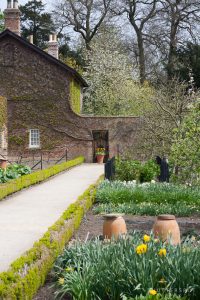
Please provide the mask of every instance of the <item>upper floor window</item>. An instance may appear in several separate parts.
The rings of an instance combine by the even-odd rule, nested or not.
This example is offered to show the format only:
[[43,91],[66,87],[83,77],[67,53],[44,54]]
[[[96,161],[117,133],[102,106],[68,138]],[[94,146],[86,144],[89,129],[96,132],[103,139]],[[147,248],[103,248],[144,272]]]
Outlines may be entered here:
[[40,134],[39,129],[30,129],[29,134],[29,148],[39,148],[40,146]]

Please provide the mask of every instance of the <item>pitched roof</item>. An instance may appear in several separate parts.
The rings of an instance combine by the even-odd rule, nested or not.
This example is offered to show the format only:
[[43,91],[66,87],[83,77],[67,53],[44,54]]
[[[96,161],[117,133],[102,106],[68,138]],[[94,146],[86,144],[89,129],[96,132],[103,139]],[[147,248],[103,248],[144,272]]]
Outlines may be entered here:
[[36,45],[32,44],[20,36],[19,36],[8,29],[7,29],[1,33],[0,36],[0,41],[3,37],[8,36],[10,36],[21,43],[27,47],[28,47],[39,54],[44,57],[48,60],[56,64],[65,70],[69,73],[84,87],[88,87],[88,85],[87,83],[77,71],[70,67],[54,57],[50,55],[49,54],[38,47]]

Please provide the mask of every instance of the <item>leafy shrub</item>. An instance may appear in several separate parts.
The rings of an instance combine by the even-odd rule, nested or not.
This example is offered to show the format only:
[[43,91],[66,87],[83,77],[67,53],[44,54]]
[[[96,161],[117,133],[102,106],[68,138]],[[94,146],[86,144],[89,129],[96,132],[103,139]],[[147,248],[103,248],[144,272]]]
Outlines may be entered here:
[[[62,299],[63,296],[70,295],[74,299],[87,300],[110,299],[114,300],[123,299],[122,297],[129,297],[139,299],[151,299],[150,296],[150,291],[154,290],[158,294],[164,295],[173,294],[180,296],[185,296],[192,300],[200,300],[200,248],[195,245],[191,240],[186,239],[184,243],[180,246],[175,247],[155,240],[152,235],[150,242],[145,244],[139,233],[134,233],[132,236],[114,241],[104,243],[98,240],[88,242],[83,244],[77,243],[66,249],[63,254],[57,261],[54,270],[57,290],[56,294],[58,299]],[[163,296],[161,299],[178,299],[176,296],[172,297]],[[143,298],[140,296],[146,296],[149,295],[149,297]],[[159,299],[156,295],[155,299]]]
[[31,173],[31,169],[30,167],[18,164],[12,164],[14,165],[9,165],[5,170],[0,168],[0,183],[5,183],[10,180],[19,178],[20,177],[24,175],[30,174]]
[[133,160],[122,160],[118,159],[120,160],[116,160],[116,179],[120,180],[125,181],[139,180],[141,164],[139,161]]
[[149,182],[154,179],[159,175],[159,170],[160,172],[159,166],[152,160],[150,160],[145,163],[141,165],[140,171],[140,175],[139,180],[141,183],[145,182]]
[[141,182],[149,182],[157,177],[159,173],[159,168],[157,164],[152,160],[150,160],[144,163],[142,163],[136,160],[122,160],[118,159],[120,160],[116,160],[116,178],[117,180],[126,181],[130,181],[135,180]]

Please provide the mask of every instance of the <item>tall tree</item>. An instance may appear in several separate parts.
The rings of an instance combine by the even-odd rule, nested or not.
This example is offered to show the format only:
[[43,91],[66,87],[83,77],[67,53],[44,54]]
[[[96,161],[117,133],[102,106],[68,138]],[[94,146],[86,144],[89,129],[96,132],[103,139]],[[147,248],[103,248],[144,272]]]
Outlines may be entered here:
[[127,18],[128,18],[129,22],[133,28],[136,35],[137,41],[138,55],[139,61],[140,79],[141,83],[144,83],[146,76],[146,69],[145,46],[145,42],[147,34],[146,30],[149,23],[151,19],[155,17],[157,12],[157,6],[158,0],[144,0],[146,1],[140,0],[116,0],[113,10],[116,15],[121,15],[126,14]]
[[148,153],[155,155],[160,155],[169,154],[171,146],[173,142],[173,130],[178,129],[181,125],[185,116],[187,115],[189,106],[193,103],[193,95],[186,92],[188,84],[179,82],[179,79],[173,78],[171,81],[165,82],[158,87],[157,88],[153,96],[150,100],[150,109],[146,112],[144,114],[143,122],[144,126],[141,134],[143,142],[144,150]]
[[73,30],[81,35],[85,43],[87,49],[90,50],[90,46],[91,42],[97,33],[102,24],[106,18],[109,12],[110,5],[113,0],[61,0],[60,4],[57,3],[55,13],[57,14],[58,22],[62,21],[63,27],[69,26],[73,28]]
[[49,34],[55,31],[55,27],[50,13],[44,12],[45,10],[45,5],[41,2],[43,1],[32,0],[27,3],[23,6],[20,6],[21,16],[21,22],[22,36],[26,39],[29,35],[33,35],[33,40],[34,44],[42,48],[45,48],[46,44],[45,42],[47,42],[49,38]]
[[160,10],[160,25],[165,28],[167,41],[168,47],[167,45],[168,51],[167,68],[168,78],[171,79],[174,75],[174,71],[176,67],[176,53],[179,46],[185,41],[185,36],[186,38],[187,42],[189,38],[195,38],[195,33],[197,30],[198,25],[200,21],[200,4],[199,0],[160,0],[162,7]]
[[4,15],[1,11],[0,9],[0,31],[1,33],[4,29]]

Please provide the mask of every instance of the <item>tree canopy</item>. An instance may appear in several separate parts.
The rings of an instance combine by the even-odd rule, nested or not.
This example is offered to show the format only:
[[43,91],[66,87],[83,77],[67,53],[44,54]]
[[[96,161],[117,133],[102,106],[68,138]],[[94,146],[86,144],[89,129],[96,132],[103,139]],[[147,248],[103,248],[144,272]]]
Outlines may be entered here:
[[21,23],[22,35],[25,39],[26,38],[31,35],[33,35],[33,40],[34,44],[42,48],[46,48],[46,43],[49,39],[49,34],[50,34],[55,31],[55,26],[50,13],[45,12],[45,4],[42,3],[42,1],[32,0],[33,1],[29,1],[24,5],[20,6],[21,16]]

